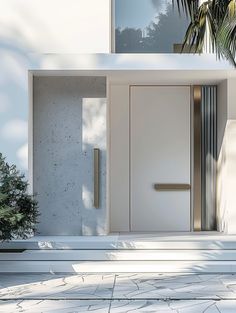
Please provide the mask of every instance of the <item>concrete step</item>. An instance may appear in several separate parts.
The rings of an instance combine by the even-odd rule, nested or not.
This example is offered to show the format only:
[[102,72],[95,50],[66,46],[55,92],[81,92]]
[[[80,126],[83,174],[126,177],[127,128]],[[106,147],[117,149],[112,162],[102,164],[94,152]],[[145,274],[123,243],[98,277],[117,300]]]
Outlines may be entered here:
[[8,252],[0,253],[0,261],[236,261],[236,250],[165,250],[119,250],[115,249],[113,250],[26,250],[22,252],[13,253]]
[[129,273],[133,272],[140,273],[214,273],[236,273],[236,261],[0,261],[0,272],[3,273]]
[[71,250],[76,249],[80,250],[85,249],[85,250],[90,249],[112,250],[116,249],[121,250],[134,250],[138,249],[145,250],[159,250],[157,249],[166,250],[178,249],[183,250],[214,250],[229,249],[236,250],[236,236],[234,235],[210,234],[202,234],[198,235],[194,233],[190,235],[168,234],[159,234],[119,235],[97,236],[36,236],[27,240],[12,240],[14,241],[0,243],[0,249],[17,249],[40,250]]

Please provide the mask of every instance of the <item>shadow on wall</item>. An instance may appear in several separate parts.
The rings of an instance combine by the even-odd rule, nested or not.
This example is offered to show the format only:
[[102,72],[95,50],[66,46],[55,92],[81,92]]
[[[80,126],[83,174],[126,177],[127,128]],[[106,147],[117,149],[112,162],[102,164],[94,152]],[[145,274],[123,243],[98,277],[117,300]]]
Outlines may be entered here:
[[[69,57],[51,58],[46,55],[38,54],[47,51],[60,53],[65,45],[63,41],[69,39],[62,35],[58,35],[59,31],[54,25],[54,17],[57,24],[60,20],[60,13],[63,13],[63,19],[71,11],[71,7],[64,13],[62,8],[68,7],[67,3],[60,5],[55,15],[54,8],[51,1],[48,10],[45,14],[41,1],[36,1],[33,6],[29,1],[22,2],[11,0],[4,7],[4,14],[2,18],[0,12],[0,114],[0,151],[5,155],[8,162],[16,164],[18,168],[27,173],[27,163],[28,153],[27,148],[28,140],[27,136],[28,130],[28,70],[34,68],[38,69],[52,66],[58,68],[65,68],[69,63],[69,68],[75,67],[73,58]],[[77,212],[86,206],[87,197],[92,193],[90,185],[84,179],[84,198],[85,206],[82,202],[82,188],[75,191],[77,197],[69,199],[67,204],[68,212],[65,212],[66,218],[73,220],[78,231],[80,217]],[[90,215],[99,215],[97,212],[87,210],[84,214],[84,227],[87,232],[92,232]],[[93,226],[93,232],[103,228],[104,219],[98,216],[97,221],[98,225]],[[55,178],[51,185],[45,192],[50,193],[50,188],[58,183],[58,192],[63,187],[60,179],[55,183]],[[57,221],[53,214],[56,213],[50,210],[51,220],[55,225],[60,218],[60,214]],[[72,36],[70,49],[77,47],[79,45],[74,45],[74,36]],[[72,167],[71,172],[72,178],[79,175]],[[70,216],[70,202],[75,210]],[[66,29],[67,32],[72,31],[70,23]],[[53,21],[49,13],[53,8]],[[78,6],[78,1],[73,1],[73,6]],[[79,195],[79,207],[76,202]],[[100,215],[104,214],[104,210],[100,210]],[[88,150],[87,144],[84,148]],[[76,161],[76,157],[71,161]],[[60,194],[58,194],[58,197],[60,201]],[[65,25],[62,25],[63,31]],[[92,61],[96,61],[96,57]]]
[[[0,150],[6,157],[8,162],[16,164],[18,168],[27,173],[28,164],[27,160],[28,156],[27,146],[28,142],[27,136],[28,118],[28,69],[35,68],[40,69],[45,57],[39,53],[48,51],[48,47],[55,52],[63,46],[63,36],[55,36],[55,28],[50,14],[54,8],[52,3],[48,3],[48,10],[46,13],[41,1],[35,1],[33,5],[28,1],[19,1],[11,0],[1,4],[0,21],[0,121]],[[53,15],[56,22],[60,21],[60,10],[63,11],[63,4],[59,9],[56,15]],[[63,60],[54,60],[54,65],[63,65]],[[69,31],[69,25],[66,31]]]
[[218,155],[217,164],[217,209],[218,207],[217,216],[217,229],[220,231],[227,233],[228,231],[228,224],[227,219],[228,221],[227,212],[227,197],[226,190],[227,186],[226,185],[226,177],[227,173],[226,172],[226,132],[223,137],[221,147]]
[[27,158],[28,150],[27,152],[28,118],[28,73],[27,69],[39,62],[33,58],[29,58],[24,50],[19,49],[19,47],[8,44],[4,44],[0,38],[0,70],[1,74],[0,79],[0,150],[7,159],[8,162],[16,164],[18,168],[19,168],[27,173]]
[[[83,98],[82,103],[82,149],[84,158],[82,194],[82,204],[84,213],[82,217],[82,233],[88,235],[103,234],[107,232],[105,223],[106,219],[106,163],[107,159],[106,142],[107,135],[106,130],[106,98]],[[101,208],[95,209],[93,203],[93,150],[95,147],[100,149],[100,207]]]
[[218,162],[218,186],[217,193],[219,214],[220,224],[220,230],[230,234],[235,234],[236,217],[235,204],[235,191],[236,159],[236,148],[235,144],[236,140],[236,121],[231,119],[227,121],[224,135],[221,148],[219,155]]
[[[39,69],[41,61],[40,57],[29,53],[36,50],[35,44],[39,38],[35,34],[31,34],[31,25],[41,30],[42,36],[46,30],[40,21],[23,7],[19,4],[13,3],[16,6],[9,16],[6,11],[12,6],[6,6],[5,16],[0,18],[0,107],[0,150],[6,158],[8,162],[16,164],[18,168],[27,174],[28,164],[28,75],[28,69],[35,67]],[[2,12],[4,12],[4,6]]]
[[[88,61],[85,57],[81,57],[79,64],[75,64],[76,62],[71,56],[63,57],[44,55],[41,53],[77,53],[85,48],[80,42],[88,43],[88,49],[96,49],[96,45],[102,49],[102,45],[107,45],[105,36],[103,41],[96,37],[95,40],[88,40],[88,33],[92,36],[94,29],[93,25],[84,18],[84,15],[96,18],[98,13],[94,8],[89,10],[91,4],[87,1],[71,0],[69,6],[66,0],[61,1],[59,6],[57,0],[50,0],[47,4],[47,11],[40,0],[31,1],[27,0],[20,1],[16,0],[9,0],[1,3],[0,22],[0,138],[0,151],[6,156],[9,163],[14,163],[22,170],[27,171],[27,130],[28,108],[28,69],[35,68],[39,69],[43,67],[69,68],[82,67],[89,67],[97,61],[96,57]],[[97,25],[101,39],[104,34],[100,29],[106,30],[108,20],[100,23],[102,24]],[[99,6],[98,10],[105,13],[106,1],[103,1]],[[78,6],[84,10],[77,10]],[[55,12],[55,5],[57,9]]]

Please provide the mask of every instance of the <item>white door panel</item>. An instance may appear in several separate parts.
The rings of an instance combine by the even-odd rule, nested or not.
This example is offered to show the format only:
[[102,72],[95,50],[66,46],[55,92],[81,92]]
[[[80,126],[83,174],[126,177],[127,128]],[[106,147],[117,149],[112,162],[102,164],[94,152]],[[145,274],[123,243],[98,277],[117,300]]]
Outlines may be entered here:
[[190,231],[190,191],[157,191],[153,188],[155,183],[179,183],[190,184],[190,87],[182,86],[132,86],[131,91],[130,114],[130,166],[131,228],[132,231]]

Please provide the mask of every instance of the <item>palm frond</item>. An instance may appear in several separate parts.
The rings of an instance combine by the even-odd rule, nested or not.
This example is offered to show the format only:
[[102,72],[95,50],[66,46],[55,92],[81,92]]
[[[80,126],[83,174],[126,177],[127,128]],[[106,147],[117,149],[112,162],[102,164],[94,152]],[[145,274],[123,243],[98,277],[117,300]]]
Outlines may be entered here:
[[216,51],[219,58],[224,57],[235,67],[236,67],[235,57],[236,55],[236,1],[234,0],[230,0],[228,1],[224,1],[224,14],[221,19],[216,33]]
[[229,19],[234,19],[236,15],[236,4],[235,0],[231,0],[228,5],[228,13]]
[[183,46],[190,45],[191,48],[195,47],[195,52],[200,53],[202,52],[205,40],[206,31],[207,27],[208,12],[208,8],[206,4],[204,3],[199,7],[197,12],[194,14],[194,18],[191,21],[185,35]]
[[206,0],[200,5],[199,0],[175,0],[179,9],[187,13],[190,18],[190,23],[186,31],[186,32],[183,44],[183,48],[188,45],[195,48],[195,52],[201,53],[206,42],[214,54],[215,52],[218,58],[225,58],[236,67],[236,63],[235,59],[236,55],[236,0]]
[[191,17],[192,13],[196,11],[199,6],[200,2],[199,0],[172,0],[174,6],[177,2],[177,6],[180,13],[181,13],[181,11],[185,13],[190,17]]

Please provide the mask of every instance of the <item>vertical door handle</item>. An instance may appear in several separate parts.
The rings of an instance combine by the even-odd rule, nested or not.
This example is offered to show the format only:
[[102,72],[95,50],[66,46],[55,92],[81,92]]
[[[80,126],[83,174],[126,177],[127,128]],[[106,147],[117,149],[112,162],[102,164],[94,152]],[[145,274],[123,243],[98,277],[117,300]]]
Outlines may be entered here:
[[100,180],[99,176],[100,168],[100,149],[96,148],[94,148],[94,206],[95,208],[99,208],[99,203],[100,185]]

